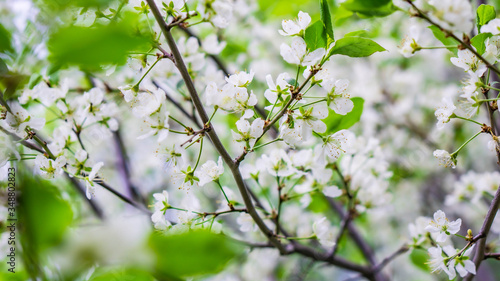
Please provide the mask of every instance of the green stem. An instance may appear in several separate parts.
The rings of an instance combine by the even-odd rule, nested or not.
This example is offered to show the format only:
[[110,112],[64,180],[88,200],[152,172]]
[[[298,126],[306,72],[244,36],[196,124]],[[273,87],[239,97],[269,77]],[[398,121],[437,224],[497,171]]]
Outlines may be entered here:
[[271,141],[267,143],[256,146],[254,146],[252,150],[258,149],[265,146],[273,143],[278,141],[282,141],[284,139],[278,138],[276,139]]
[[493,87],[492,87],[488,85],[485,85],[485,84],[481,86],[484,88],[490,89],[495,91],[500,92],[500,89]]
[[194,211],[190,211],[182,208],[180,208],[169,206],[168,209],[179,210],[177,211],[191,212],[199,215],[203,215],[203,213],[198,212]]
[[199,153],[198,156],[197,161],[193,170],[194,172],[198,166],[198,165],[200,161],[201,156],[203,147],[203,138],[201,138],[200,147]]
[[307,104],[301,105],[300,106],[296,108],[292,108],[292,110],[295,110],[301,107],[305,107],[308,106],[322,102],[326,101],[327,99],[325,98],[323,99],[321,99]]
[[187,129],[187,126],[185,125],[181,122],[172,116],[170,114],[169,117],[171,119],[186,129]]
[[188,133],[189,132],[175,131],[177,130],[168,129],[169,131],[170,132],[178,134],[183,134],[187,135]]
[[210,117],[207,123],[206,124],[206,125],[210,124],[211,121],[215,115],[219,107],[217,105],[214,107],[214,111]]
[[469,139],[463,144],[454,152],[450,155],[452,156],[456,155],[470,142],[483,132],[482,130],[481,130]]
[[454,48],[458,48],[458,46],[456,45],[450,45],[446,46],[435,46],[423,47],[419,47],[415,50],[417,51],[423,49],[445,49]]
[[472,122],[481,126],[482,126],[484,125],[474,120],[467,118],[455,115],[456,116],[450,117],[453,118],[461,119],[467,121]]
[[228,206],[230,206],[231,208],[232,205],[221,185],[219,179],[218,179],[214,181],[219,187],[225,198],[227,202]]
[[163,57],[158,57],[156,60],[146,72],[141,78],[133,87],[134,88],[138,88],[140,84],[147,75],[152,69],[162,58]]

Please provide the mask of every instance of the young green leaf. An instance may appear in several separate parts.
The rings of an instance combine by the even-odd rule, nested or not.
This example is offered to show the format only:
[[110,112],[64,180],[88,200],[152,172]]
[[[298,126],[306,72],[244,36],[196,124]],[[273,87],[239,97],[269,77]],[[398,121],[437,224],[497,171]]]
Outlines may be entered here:
[[477,51],[480,55],[483,55],[486,49],[485,42],[485,40],[493,36],[491,33],[480,33],[471,39],[471,45],[475,47]]
[[75,65],[84,69],[97,70],[103,65],[121,65],[125,64],[129,53],[135,51],[147,51],[149,41],[147,37],[137,35],[133,34],[133,30],[125,20],[115,24],[93,26],[90,28],[78,26],[70,26],[62,28],[58,30],[50,36],[48,43],[49,54],[49,60],[55,65],[67,66],[68,65]]
[[194,230],[182,234],[166,235],[155,233],[150,237],[149,244],[156,257],[156,268],[159,273],[167,278],[177,278],[207,274],[213,274],[223,270],[229,261],[242,252],[243,246],[222,235],[216,234],[206,230]]
[[8,51],[12,52],[13,50],[11,43],[11,35],[9,31],[2,25],[0,23],[0,53],[4,53],[7,51]]
[[349,0],[341,4],[341,6],[348,10],[353,12],[358,13],[359,16],[364,17],[384,17],[389,15],[396,11],[397,7],[393,5],[392,0]]
[[60,243],[65,233],[65,231],[72,221],[73,217],[73,213],[69,203],[63,200],[58,189],[47,181],[43,181],[32,176],[25,175],[21,177],[20,186],[21,193],[19,211],[19,220],[23,222],[24,230],[21,234],[23,241],[25,241],[28,248],[26,249],[34,258],[44,250]]
[[371,55],[376,52],[387,51],[377,43],[370,39],[359,37],[352,36],[354,37],[345,37],[336,41],[335,45],[330,51],[328,57],[336,54],[345,55],[351,57],[366,57]]
[[321,21],[322,21],[329,39],[328,42],[333,42],[334,40],[333,24],[329,7],[328,2],[327,0],[320,0],[320,5]]
[[329,116],[325,121],[325,123],[327,126],[327,133],[330,134],[334,133],[343,129],[347,129],[351,127],[359,121],[361,117],[363,111],[364,103],[364,99],[359,97],[355,97],[351,99],[354,105],[353,110],[345,115],[341,115],[336,113],[330,109]]
[[325,48],[327,45],[327,39],[328,41],[326,30],[322,22],[320,21],[316,21],[316,22],[309,26],[305,31],[305,41],[307,46],[309,50],[313,51],[319,48]]
[[494,6],[488,5],[483,4],[478,7],[476,14],[477,29],[480,31],[481,27],[486,24],[491,20],[496,18],[496,14]]

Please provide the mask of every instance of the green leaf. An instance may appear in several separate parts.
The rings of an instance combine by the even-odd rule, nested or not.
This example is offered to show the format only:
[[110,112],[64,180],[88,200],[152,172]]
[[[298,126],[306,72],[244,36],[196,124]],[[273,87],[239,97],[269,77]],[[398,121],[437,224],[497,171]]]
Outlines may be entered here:
[[375,42],[373,40],[365,38],[352,36],[354,37],[345,37],[336,41],[335,45],[330,51],[328,57],[336,54],[345,55],[351,57],[366,57],[371,55],[376,52],[381,52],[386,50]]
[[11,43],[11,35],[9,31],[2,25],[0,23],[0,53],[4,53],[7,51],[12,52],[13,50]]
[[42,79],[42,76],[38,73],[34,73],[36,74],[31,75],[30,79],[28,83],[28,85],[29,89],[33,89]]
[[326,30],[322,22],[320,21],[316,21],[305,30],[305,41],[308,48],[311,51],[315,50],[319,48],[325,48],[327,45],[327,39],[328,41]]
[[478,32],[480,32],[481,27],[486,24],[491,20],[496,18],[496,14],[494,6],[488,5],[483,4],[478,7],[476,14],[476,19]]
[[310,194],[311,198],[311,201],[307,208],[311,211],[315,213],[324,213],[330,209],[330,206],[325,196],[321,193],[312,193]]
[[341,8],[342,7],[352,12],[356,13],[361,17],[384,17],[389,15],[396,11],[397,7],[393,5],[392,0],[349,0],[341,4]]
[[409,257],[412,263],[418,268],[426,272],[427,272],[431,271],[427,263],[429,257],[428,252],[420,249],[412,249],[414,250],[410,253]]
[[359,121],[361,117],[363,111],[364,103],[364,99],[359,97],[351,98],[354,105],[353,110],[345,115],[341,115],[334,112],[333,110],[329,109],[329,117],[324,120],[327,127],[327,133],[332,134],[343,129],[347,129],[351,127]]
[[481,55],[483,55],[486,49],[485,40],[493,36],[491,33],[480,33],[472,38],[471,40],[471,44],[476,48],[477,52]]
[[[432,32],[437,39],[445,46],[457,46],[458,44],[454,39],[446,35],[443,31],[436,27],[436,26],[433,25],[428,27]],[[448,50],[452,52],[456,55],[458,51],[458,49],[456,48],[447,48]]]
[[213,274],[222,271],[229,261],[243,252],[243,247],[227,237],[204,230],[193,230],[186,233],[167,236],[159,233],[153,233],[149,240],[149,244],[156,256],[157,261],[156,266],[156,270],[165,277],[176,278],[206,274]]
[[101,268],[101,267],[96,270],[88,280],[91,281],[128,281],[126,280],[135,281],[152,281],[156,280],[151,274],[146,271],[134,268]]
[[361,37],[367,34],[368,32],[365,30],[360,30],[356,31],[350,32],[344,35],[344,37]]
[[20,191],[21,191],[19,211],[19,221],[22,221],[24,226],[22,235],[26,238],[30,249],[38,253],[50,247],[57,245],[62,241],[65,231],[72,221],[73,215],[72,209],[68,203],[62,199],[60,193],[56,187],[47,182],[31,176],[22,176],[20,183]]
[[326,33],[331,40],[327,40],[332,43],[334,40],[333,24],[330,11],[327,0],[320,0],[320,6],[321,20],[326,30]]
[[77,26],[72,26],[61,28],[51,35],[48,42],[48,48],[50,53],[49,59],[53,64],[62,66],[75,65],[84,69],[97,70],[103,65],[121,65],[125,64],[129,53],[135,51],[146,51],[150,41],[145,36],[141,36],[131,33],[135,30],[132,24],[128,23],[126,18],[123,22],[115,24],[103,25],[98,25],[90,28]]

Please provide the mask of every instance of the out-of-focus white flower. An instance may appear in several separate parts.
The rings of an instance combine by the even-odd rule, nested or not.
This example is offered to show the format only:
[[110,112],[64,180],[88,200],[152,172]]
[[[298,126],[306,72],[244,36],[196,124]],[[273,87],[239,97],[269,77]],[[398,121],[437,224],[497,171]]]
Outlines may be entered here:
[[327,92],[327,103],[331,109],[335,111],[338,114],[344,115],[352,111],[354,106],[353,102],[349,99],[350,95],[347,92],[347,88],[350,82],[346,79],[337,80],[331,79],[324,79],[320,84]]
[[298,17],[296,21],[292,20],[283,20],[282,22],[282,26],[283,30],[278,31],[280,35],[286,36],[301,35],[309,25],[311,21],[311,18],[308,13],[303,12],[299,11]]
[[319,48],[311,52],[307,52],[307,47],[305,41],[300,37],[295,37],[292,42],[290,46],[284,43],[280,47],[280,53],[285,61],[291,64],[295,64],[305,66],[311,66],[316,64],[325,54],[325,48]]
[[147,138],[151,136],[158,136],[157,140],[159,143],[164,141],[168,136],[169,130],[169,126],[168,122],[169,118],[169,112],[163,112],[159,111],[149,116],[146,116],[144,120],[144,124],[146,128],[146,133],[138,137],[138,139],[143,139]]
[[480,33],[490,33],[494,35],[499,35],[500,33],[500,19],[491,19],[487,24],[482,26],[480,31],[482,32]]
[[417,26],[415,25],[414,25],[410,27],[409,36],[403,39],[402,43],[399,50],[402,55],[407,58],[412,57],[420,48],[419,44],[417,42],[419,39],[419,31]]
[[468,0],[429,0],[428,3],[433,6],[429,14],[430,18],[436,21],[446,29],[459,32],[468,34],[471,30],[473,26],[473,21],[475,17],[471,4]]
[[444,125],[450,121],[450,118],[454,112],[456,108],[451,98],[449,97],[444,97],[442,100],[442,104],[437,108],[435,112],[435,116],[437,117],[438,121],[436,125],[438,129],[440,129],[444,128]]
[[96,183],[94,181],[97,175],[97,174],[104,164],[103,162],[99,162],[92,166],[92,169],[90,173],[86,178],[85,176],[86,190],[86,195],[89,200],[96,195],[95,194],[95,185]]
[[30,115],[27,110],[22,107],[19,103],[15,102],[9,102],[9,105],[11,112],[7,112],[6,116],[5,121],[9,127],[8,129],[18,134],[26,135],[25,129],[28,127],[39,130],[43,128],[45,124],[45,119],[41,118],[35,118]]
[[214,161],[210,160],[205,163],[200,167],[200,171],[196,173],[198,178],[199,178],[199,185],[202,186],[209,182],[213,181],[217,181],[222,173],[223,175],[224,170],[222,158],[219,155],[218,161],[216,164]]
[[225,48],[226,44],[226,42],[219,42],[216,34],[211,34],[204,39],[202,45],[203,49],[209,54],[217,55],[218,54]]
[[157,229],[163,230],[167,228],[166,227],[170,225],[170,222],[166,220],[165,215],[166,210],[170,207],[168,200],[169,196],[167,191],[163,191],[162,193],[157,193],[153,194],[154,200],[155,198],[154,208],[154,212],[151,217],[152,222],[154,223],[154,227]]
[[451,156],[447,151],[443,150],[436,150],[433,152],[434,158],[435,156],[438,160],[440,165],[446,168],[449,167],[453,168],[454,170],[456,167],[456,158]]
[[323,192],[325,196],[332,197],[332,198],[339,197],[343,193],[341,189],[337,186],[333,185],[334,186],[328,186],[323,188]]
[[408,229],[411,236],[414,240],[414,244],[418,245],[425,241],[426,239],[425,234],[429,232],[425,229],[429,224],[430,224],[431,220],[430,218],[421,216],[416,219],[415,223],[411,223],[408,225]]
[[257,225],[255,223],[253,219],[249,214],[245,213],[241,213],[236,220],[236,221],[240,226],[240,231],[245,232],[255,231],[257,229]]
[[313,225],[313,232],[314,234],[317,238],[320,244],[326,247],[330,248],[334,246],[335,245],[336,237],[336,233],[337,231],[330,225],[329,221],[327,221],[326,217],[322,217],[314,222]]
[[439,210],[434,213],[434,218],[425,229],[426,230],[432,233],[438,233],[436,240],[437,242],[441,243],[446,241],[449,235],[456,234],[460,230],[461,222],[460,218],[452,222],[447,219],[445,213]]
[[155,90],[144,92],[139,92],[136,97],[131,103],[132,108],[132,112],[135,116],[140,118],[148,116],[158,111],[166,99],[165,92],[161,89],[155,89]]
[[214,26],[220,28],[224,28],[228,27],[230,22],[233,17],[233,5],[232,1],[224,0],[202,0],[204,1],[199,1],[197,10],[203,18],[208,20],[212,22]]

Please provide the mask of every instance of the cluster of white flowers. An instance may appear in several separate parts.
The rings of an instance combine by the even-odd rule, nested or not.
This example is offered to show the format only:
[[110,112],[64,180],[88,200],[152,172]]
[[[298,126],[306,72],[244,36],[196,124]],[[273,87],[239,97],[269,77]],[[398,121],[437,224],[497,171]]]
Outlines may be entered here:
[[[457,271],[462,278],[469,273],[476,274],[476,269],[475,265],[470,259],[470,255],[474,246],[469,247],[462,252],[454,247],[448,239],[449,236],[458,233],[462,222],[460,218],[454,221],[449,221],[444,212],[439,210],[434,213],[433,219],[425,217],[421,217],[417,218],[416,222],[409,225],[410,234],[413,239],[413,246],[423,247],[430,236],[433,241],[433,246],[428,248],[430,259],[428,264],[431,268],[432,272],[444,271],[448,275],[450,280],[454,279]],[[445,241],[448,245],[444,245]]]
[[460,177],[453,185],[452,193],[447,195],[445,203],[447,205],[453,205],[460,202],[466,202],[478,203],[484,195],[488,194],[494,196],[497,189],[500,184],[500,173],[498,172],[477,173],[473,171],[470,171]]
[[250,70],[250,73],[240,72],[232,75],[226,78],[226,83],[219,89],[216,83],[212,82],[208,84],[205,91],[206,105],[208,106],[215,105],[227,112],[236,113],[243,112],[243,118],[247,119],[254,115],[253,108],[257,103],[257,98],[253,91],[248,92],[247,86],[250,84],[254,76],[254,72]]

